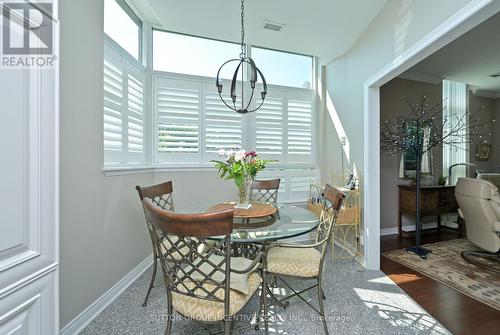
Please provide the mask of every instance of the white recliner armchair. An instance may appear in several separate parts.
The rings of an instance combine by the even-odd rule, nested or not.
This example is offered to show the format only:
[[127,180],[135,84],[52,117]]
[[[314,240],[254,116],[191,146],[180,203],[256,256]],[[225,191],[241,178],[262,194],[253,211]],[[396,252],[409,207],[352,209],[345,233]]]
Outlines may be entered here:
[[[497,187],[489,181],[479,179],[463,178],[459,178],[455,190],[456,199],[460,208],[459,211],[460,216],[465,220],[467,237],[472,243],[484,251],[466,251],[462,252],[462,256],[465,260],[483,267],[485,263],[477,262],[473,259],[478,256],[492,258],[500,261],[500,195]],[[495,271],[500,271],[500,267],[496,267]]]
[[477,176],[477,179],[487,180],[488,181],[495,185],[498,188],[500,188],[500,173],[484,173],[480,172]]

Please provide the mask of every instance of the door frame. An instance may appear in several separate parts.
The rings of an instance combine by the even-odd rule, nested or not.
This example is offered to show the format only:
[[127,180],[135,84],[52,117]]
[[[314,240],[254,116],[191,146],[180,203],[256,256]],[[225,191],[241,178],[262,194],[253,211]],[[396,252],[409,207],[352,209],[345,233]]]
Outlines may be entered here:
[[380,141],[380,87],[386,83],[423,60],[435,52],[500,11],[500,2],[493,0],[473,0],[463,8],[414,45],[399,56],[364,83],[364,182],[364,213],[365,221],[364,238],[366,242],[364,249],[366,268],[376,270],[380,269]]

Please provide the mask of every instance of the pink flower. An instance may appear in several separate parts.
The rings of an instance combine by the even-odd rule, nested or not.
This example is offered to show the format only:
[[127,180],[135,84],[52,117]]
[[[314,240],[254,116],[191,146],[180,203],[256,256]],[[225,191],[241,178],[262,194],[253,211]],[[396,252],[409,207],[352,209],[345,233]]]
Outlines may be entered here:
[[257,155],[255,151],[250,151],[245,153],[245,157],[250,157],[248,156],[252,157],[256,157]]
[[239,150],[241,151],[236,152],[235,157],[235,161],[239,161],[238,162],[242,160],[245,156],[245,151],[243,150]]

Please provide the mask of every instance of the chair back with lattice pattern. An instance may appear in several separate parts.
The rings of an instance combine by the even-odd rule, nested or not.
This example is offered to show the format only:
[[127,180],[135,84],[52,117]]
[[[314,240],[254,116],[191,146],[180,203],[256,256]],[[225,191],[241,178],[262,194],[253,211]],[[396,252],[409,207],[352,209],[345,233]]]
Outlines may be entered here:
[[332,235],[332,230],[336,220],[339,212],[343,205],[344,200],[347,196],[334,187],[328,184],[325,186],[324,201],[324,206],[321,213],[320,218],[320,222],[318,226],[317,231],[316,242],[321,243],[323,252],[327,246]]
[[172,181],[167,182],[147,187],[136,186],[136,190],[138,191],[141,202],[144,198],[148,198],[152,199],[153,203],[165,210],[170,211],[174,211],[173,189]]
[[[173,192],[173,186],[171,181],[147,187],[135,186],[139,196],[141,203],[144,198],[150,198],[154,204],[165,210],[170,211],[174,211]],[[146,215],[146,223],[151,240],[155,257],[157,257],[155,243],[154,244],[156,232],[154,228],[149,222]],[[145,215],[145,209],[143,207]]]
[[[172,292],[196,298],[229,304],[230,272],[230,235],[232,231],[234,210],[230,209],[222,211],[197,214],[179,214],[167,211],[159,207],[150,198],[144,198],[143,203],[148,221],[154,226],[156,233],[155,242],[166,284],[169,294]],[[219,245],[209,241],[208,237],[224,236]],[[225,248],[219,248],[221,244]]]
[[279,177],[278,179],[266,180],[253,180],[251,187],[251,201],[259,202],[272,205],[278,208],[278,194],[280,182]]

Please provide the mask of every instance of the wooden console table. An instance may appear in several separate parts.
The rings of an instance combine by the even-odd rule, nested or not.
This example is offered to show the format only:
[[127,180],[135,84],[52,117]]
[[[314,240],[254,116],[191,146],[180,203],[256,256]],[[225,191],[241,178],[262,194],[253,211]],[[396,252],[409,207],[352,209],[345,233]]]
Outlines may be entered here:
[[[421,212],[421,218],[428,216],[437,216],[438,220],[438,229],[441,229],[441,215],[443,214],[456,213],[459,208],[455,198],[455,186],[421,186],[421,200],[420,204]],[[416,187],[408,185],[398,185],[399,191],[398,229],[400,235],[406,233],[402,231],[402,214],[416,215]],[[459,226],[458,230],[461,231],[463,224],[459,222]]]

